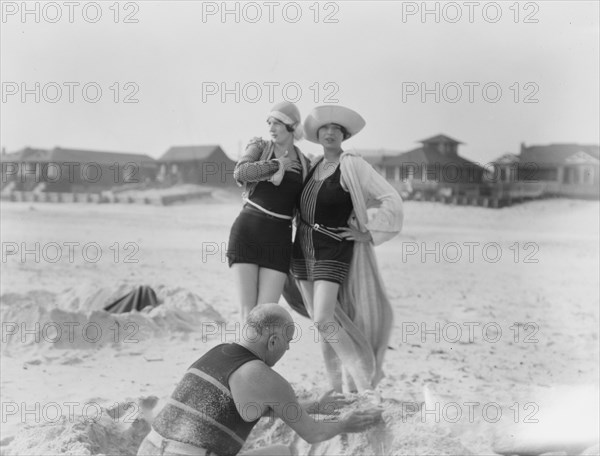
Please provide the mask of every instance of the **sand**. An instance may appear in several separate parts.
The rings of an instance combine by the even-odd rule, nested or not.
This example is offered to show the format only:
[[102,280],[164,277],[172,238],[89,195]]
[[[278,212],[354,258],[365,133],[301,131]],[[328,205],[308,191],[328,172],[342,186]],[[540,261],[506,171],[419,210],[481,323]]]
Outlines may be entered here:
[[[263,419],[248,439],[248,449],[275,442],[293,445],[299,454],[329,455],[334,454],[493,454],[515,450],[575,454],[598,454],[599,203],[559,199],[532,202],[498,210],[407,201],[404,231],[399,237],[375,249],[395,314],[394,330],[384,366],[386,376],[377,388],[377,397],[358,397],[352,408],[378,401],[385,409],[384,422],[367,432],[340,437],[310,446],[279,420]],[[215,199],[171,206],[2,203],[1,214],[2,421],[1,455],[54,454],[133,455],[152,419],[187,368],[201,354],[223,340],[231,340],[238,314],[232,278],[224,256],[229,229],[240,208],[240,201],[223,193]],[[327,389],[323,365],[308,320],[294,314],[302,332],[276,368],[304,396],[317,396]],[[140,285],[153,286],[163,304],[154,310],[114,316],[101,311],[104,304]],[[230,335],[217,332],[218,322],[229,322]]]

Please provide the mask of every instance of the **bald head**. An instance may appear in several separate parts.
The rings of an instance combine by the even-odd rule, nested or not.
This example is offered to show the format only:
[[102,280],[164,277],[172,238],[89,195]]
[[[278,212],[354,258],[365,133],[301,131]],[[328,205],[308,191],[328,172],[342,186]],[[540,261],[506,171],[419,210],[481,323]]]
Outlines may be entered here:
[[266,332],[268,334],[279,329],[285,329],[291,325],[293,325],[293,320],[290,314],[284,308],[277,304],[270,303],[256,306],[248,315],[246,320],[246,324],[255,330],[257,334],[262,335]]
[[295,331],[294,323],[290,314],[283,308],[277,304],[263,304],[255,307],[248,315],[246,321],[246,328],[250,328],[250,335],[244,330],[244,336],[239,343],[248,348],[256,354],[270,367],[274,365],[284,354],[288,350]]

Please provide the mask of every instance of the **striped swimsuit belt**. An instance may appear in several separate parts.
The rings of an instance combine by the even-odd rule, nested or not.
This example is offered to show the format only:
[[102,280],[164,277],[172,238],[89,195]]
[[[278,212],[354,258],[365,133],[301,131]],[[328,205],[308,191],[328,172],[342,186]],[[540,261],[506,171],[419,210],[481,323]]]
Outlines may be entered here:
[[312,229],[313,230],[328,236],[340,242],[344,240],[344,238],[338,234],[340,229],[346,227],[333,228],[325,226],[321,224],[316,223],[312,224],[305,221],[304,219],[300,218],[300,222],[304,225]]

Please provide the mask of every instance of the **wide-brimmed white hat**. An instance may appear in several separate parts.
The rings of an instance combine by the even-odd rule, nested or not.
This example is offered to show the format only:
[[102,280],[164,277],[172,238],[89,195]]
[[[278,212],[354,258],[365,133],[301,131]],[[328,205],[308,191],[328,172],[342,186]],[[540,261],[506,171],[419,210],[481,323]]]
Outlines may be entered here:
[[298,108],[292,103],[285,101],[275,104],[269,113],[267,118],[272,117],[293,128],[294,132],[294,138],[299,141],[303,136],[303,130],[301,122],[301,116]]
[[304,131],[306,139],[315,143],[319,143],[317,136],[317,132],[322,126],[333,123],[341,126],[345,128],[350,136],[354,136],[362,130],[367,122],[357,112],[345,107],[335,105],[317,106],[312,110],[305,120],[304,125]]

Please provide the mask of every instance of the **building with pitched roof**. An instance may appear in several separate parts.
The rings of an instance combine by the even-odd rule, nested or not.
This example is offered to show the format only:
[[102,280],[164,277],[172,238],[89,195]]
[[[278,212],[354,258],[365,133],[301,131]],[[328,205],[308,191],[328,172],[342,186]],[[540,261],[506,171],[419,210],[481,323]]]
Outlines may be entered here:
[[494,161],[494,178],[500,182],[538,183],[544,185],[544,194],[549,195],[585,198],[600,198],[600,147],[596,145],[581,145],[572,143],[528,146],[522,143],[519,155],[506,154]]
[[122,185],[143,183],[154,180],[158,168],[155,159],[145,154],[123,153],[65,148],[42,149],[27,147],[18,151],[0,155],[2,170],[2,189],[10,185],[14,190],[44,192],[80,192],[95,193]]
[[482,182],[484,169],[476,163],[458,155],[458,146],[463,143],[443,134],[420,140],[421,146],[406,152],[379,150],[359,150],[366,160],[403,194],[410,194],[414,192],[433,193],[443,193],[449,196],[453,194],[457,195],[465,193],[476,192],[478,187]]
[[157,179],[162,182],[173,183],[186,183],[222,186],[235,186],[233,175],[235,162],[227,156],[219,145],[200,145],[196,146],[178,146],[172,147],[159,159],[160,167]]

